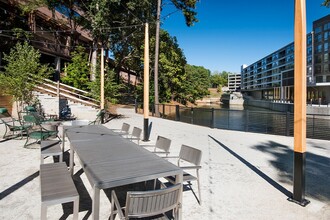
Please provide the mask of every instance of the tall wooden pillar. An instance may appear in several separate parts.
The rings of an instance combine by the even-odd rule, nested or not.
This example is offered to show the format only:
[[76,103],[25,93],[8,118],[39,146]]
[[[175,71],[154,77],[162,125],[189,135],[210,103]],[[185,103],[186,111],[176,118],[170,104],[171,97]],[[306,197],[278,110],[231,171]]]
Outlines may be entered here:
[[295,0],[294,34],[294,157],[293,190],[293,195],[291,200],[303,206],[307,205],[309,201],[305,199],[305,174],[306,152],[306,95],[307,91],[306,82],[306,11],[306,4],[305,0]]
[[144,141],[148,141],[149,137],[149,30],[148,23],[146,23],[145,26],[145,39],[144,58],[144,94],[143,103],[144,121]]

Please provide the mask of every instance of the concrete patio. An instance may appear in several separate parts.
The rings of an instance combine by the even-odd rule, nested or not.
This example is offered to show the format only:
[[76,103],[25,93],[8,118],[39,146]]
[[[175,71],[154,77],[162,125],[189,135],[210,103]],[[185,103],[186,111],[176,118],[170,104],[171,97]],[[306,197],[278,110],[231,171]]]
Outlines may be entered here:
[[[203,150],[201,177],[202,205],[199,205],[193,193],[189,191],[183,192],[183,219],[191,220],[204,219],[261,219],[310,219],[325,220],[330,219],[330,141],[307,139],[306,181],[306,198],[312,202],[305,208],[286,200],[292,193],[293,145],[293,137],[288,137],[214,129],[151,117],[150,116],[151,130],[150,141],[141,144],[154,144],[157,134],[172,139],[171,155],[178,155],[182,143]],[[37,145],[29,149],[23,148],[25,140],[16,139],[0,142],[1,159],[0,164],[0,219],[40,219],[40,199],[39,176],[40,150]],[[91,187],[78,162],[75,169],[74,180],[80,196],[79,219],[91,219],[91,198],[87,192],[91,191]],[[121,108],[116,111],[123,116],[104,125],[109,128],[120,128],[124,121],[132,126],[143,128],[143,115],[135,114],[132,108]],[[72,219],[72,204],[52,206],[48,209],[48,219]],[[100,219],[108,219],[110,215],[109,191],[101,191],[100,214]],[[197,188],[196,183],[192,182],[194,191],[197,196]],[[4,131],[4,126],[0,124],[0,136]],[[46,158],[45,162],[54,162],[53,158]],[[65,161],[70,157],[67,151],[64,156]]]

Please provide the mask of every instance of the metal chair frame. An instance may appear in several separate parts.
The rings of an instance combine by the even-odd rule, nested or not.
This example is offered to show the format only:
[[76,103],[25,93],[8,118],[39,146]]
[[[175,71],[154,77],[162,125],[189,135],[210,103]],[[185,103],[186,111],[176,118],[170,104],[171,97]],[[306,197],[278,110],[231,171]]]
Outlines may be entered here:
[[180,205],[180,196],[181,184],[177,184],[170,187],[157,190],[147,191],[131,191],[127,192],[126,199],[126,203],[125,207],[121,207],[114,189],[111,194],[111,212],[110,219],[113,220],[115,213],[119,215],[120,219],[140,218],[149,217],[153,217],[160,219],[159,215],[162,215],[162,219],[169,219],[165,213],[173,210],[173,215],[174,219],[178,219],[178,209]]

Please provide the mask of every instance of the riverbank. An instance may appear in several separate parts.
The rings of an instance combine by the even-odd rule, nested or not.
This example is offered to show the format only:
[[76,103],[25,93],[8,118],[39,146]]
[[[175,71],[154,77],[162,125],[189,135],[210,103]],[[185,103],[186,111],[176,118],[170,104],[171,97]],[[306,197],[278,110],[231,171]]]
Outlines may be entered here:
[[[307,139],[306,186],[306,197],[312,202],[305,208],[286,200],[292,193],[293,137],[260,134],[208,128],[154,117],[149,117],[151,128],[150,141],[141,143],[149,145],[154,143],[158,135],[170,138],[172,142],[170,150],[171,155],[178,155],[182,143],[202,150],[201,189],[203,203],[199,205],[193,193],[188,190],[183,193],[183,220],[198,220],[202,219],[215,220],[221,219],[228,220],[234,219],[257,220],[271,219],[280,220],[286,219],[293,220],[303,219],[312,220],[325,220],[330,219],[330,160],[330,141]],[[40,150],[23,148],[25,140],[12,140],[0,143],[1,158],[0,163],[0,190],[1,194],[0,209],[0,219],[39,219],[40,213],[39,165],[40,161]],[[91,187],[84,173],[80,171],[81,165],[77,162],[74,180],[81,197],[79,213],[79,219],[90,219],[91,201],[89,194]],[[121,116],[110,121],[105,126],[112,129],[120,128],[124,121],[132,126],[143,128],[143,115],[135,114],[134,108],[117,108],[117,113]],[[72,219],[72,205],[67,205],[52,206],[48,209],[49,219]],[[110,202],[107,194],[101,191],[101,202],[100,219],[108,219],[110,212]],[[193,191],[198,195],[196,183],[192,182]],[[53,162],[53,158],[46,158],[46,162]],[[66,149],[65,160],[68,160],[68,149]],[[0,135],[3,131],[3,126],[0,124]]]

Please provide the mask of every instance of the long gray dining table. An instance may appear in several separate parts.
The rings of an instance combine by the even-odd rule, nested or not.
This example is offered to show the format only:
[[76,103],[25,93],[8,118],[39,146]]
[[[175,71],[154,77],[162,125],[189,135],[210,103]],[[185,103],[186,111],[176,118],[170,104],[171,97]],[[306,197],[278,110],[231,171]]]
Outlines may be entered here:
[[[74,154],[76,154],[85,173],[93,189],[92,202],[92,219],[99,219],[100,190],[155,179],[168,176],[176,176],[176,183],[182,183],[183,177],[183,172],[180,168],[140,146],[124,138],[117,133],[101,125],[87,125],[83,126],[63,126],[63,132],[68,137],[70,144],[70,170],[72,175],[74,171]],[[181,220],[181,208],[179,208],[179,215]],[[180,199],[182,204],[182,189]]]

